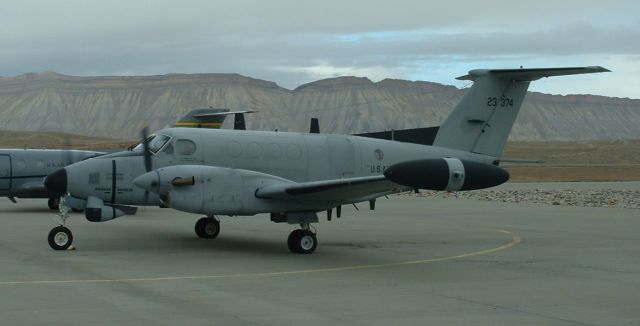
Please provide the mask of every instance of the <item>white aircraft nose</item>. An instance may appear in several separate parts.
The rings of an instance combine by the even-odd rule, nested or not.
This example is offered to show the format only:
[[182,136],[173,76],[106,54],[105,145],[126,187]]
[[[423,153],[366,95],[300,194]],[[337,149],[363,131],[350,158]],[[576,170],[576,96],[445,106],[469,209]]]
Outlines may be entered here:
[[145,190],[153,192],[157,192],[159,184],[159,175],[155,170],[150,172],[146,173],[137,177],[132,182],[137,186]]

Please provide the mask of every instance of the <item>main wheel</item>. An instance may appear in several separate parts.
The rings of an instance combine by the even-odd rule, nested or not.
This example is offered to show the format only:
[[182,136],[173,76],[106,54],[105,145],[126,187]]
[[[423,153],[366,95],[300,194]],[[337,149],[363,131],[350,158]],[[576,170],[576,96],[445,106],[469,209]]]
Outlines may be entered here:
[[291,232],[288,239],[288,246],[291,252],[296,253],[306,254],[310,254],[314,252],[318,244],[316,235],[312,231],[299,229]]
[[58,210],[59,208],[60,198],[56,197],[52,198],[49,198],[48,201],[48,207],[52,210]]
[[203,217],[198,220],[195,225],[195,231],[197,235],[201,238],[215,238],[219,235],[220,231],[220,222],[214,218],[207,217]]
[[68,249],[71,245],[73,241],[73,236],[70,230],[63,226],[54,227],[50,232],[48,236],[48,241],[51,248],[55,250],[64,250]]
[[296,239],[303,230],[299,229],[296,229],[290,233],[287,240],[287,244],[290,251],[294,253],[298,253],[295,244]]

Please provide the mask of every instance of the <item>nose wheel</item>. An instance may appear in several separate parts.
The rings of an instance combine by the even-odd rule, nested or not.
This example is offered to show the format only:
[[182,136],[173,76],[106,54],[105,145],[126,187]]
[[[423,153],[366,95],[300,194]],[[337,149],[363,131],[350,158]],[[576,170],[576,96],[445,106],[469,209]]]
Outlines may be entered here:
[[59,226],[52,229],[49,233],[48,238],[48,242],[51,248],[55,250],[67,250],[71,245],[73,241],[73,236],[70,230],[63,226]]
[[195,231],[199,238],[215,238],[219,235],[220,231],[220,222],[215,217],[211,216],[207,216],[199,219],[195,225]]

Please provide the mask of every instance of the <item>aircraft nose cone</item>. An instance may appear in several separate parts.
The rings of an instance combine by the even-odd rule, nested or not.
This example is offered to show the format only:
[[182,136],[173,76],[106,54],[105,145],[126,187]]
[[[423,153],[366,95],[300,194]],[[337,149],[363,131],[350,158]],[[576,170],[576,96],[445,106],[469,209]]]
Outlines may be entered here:
[[63,168],[52,173],[45,178],[44,183],[47,190],[52,193],[58,195],[64,195],[67,191],[67,174],[66,169]]
[[143,174],[137,177],[133,180],[134,185],[135,185],[145,190],[149,191],[156,192],[158,188],[159,180],[158,174],[154,171]]

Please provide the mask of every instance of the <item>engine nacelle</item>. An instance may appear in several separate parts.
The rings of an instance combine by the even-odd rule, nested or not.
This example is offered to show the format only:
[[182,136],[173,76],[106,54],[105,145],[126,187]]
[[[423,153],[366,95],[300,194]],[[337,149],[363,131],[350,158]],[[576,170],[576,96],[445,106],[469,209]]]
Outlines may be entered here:
[[158,193],[163,200],[165,205],[175,209],[187,212],[202,214],[241,215],[252,215],[258,213],[270,211],[270,204],[266,201],[255,196],[255,190],[270,184],[283,182],[291,183],[291,181],[271,175],[248,170],[196,165],[177,165],[158,169],[140,176],[134,180],[134,184],[148,191]]
[[461,159],[451,158],[442,158],[440,159],[427,159],[402,162],[391,166],[384,171],[385,177],[395,183],[416,189],[439,190],[450,191],[484,189],[499,185],[509,180],[509,173],[505,170],[499,167],[493,165]]
[[113,205],[111,204],[105,205],[102,199],[91,196],[86,200],[85,215],[88,221],[95,222],[102,222],[111,220],[124,215],[135,215],[137,208],[128,206],[118,205]]
[[78,211],[82,211],[86,209],[87,202],[86,200],[70,196],[66,196],[68,197],[64,197],[64,205],[65,205],[70,208]]

